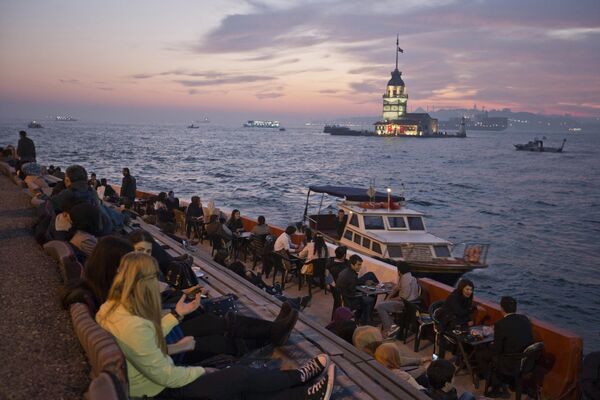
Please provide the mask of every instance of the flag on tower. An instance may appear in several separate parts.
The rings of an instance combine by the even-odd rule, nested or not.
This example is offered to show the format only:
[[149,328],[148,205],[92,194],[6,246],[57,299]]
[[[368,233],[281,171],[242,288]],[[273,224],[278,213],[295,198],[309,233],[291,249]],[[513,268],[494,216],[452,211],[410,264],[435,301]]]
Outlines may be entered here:
[[401,53],[403,53],[404,52],[402,48],[398,47],[398,51]]

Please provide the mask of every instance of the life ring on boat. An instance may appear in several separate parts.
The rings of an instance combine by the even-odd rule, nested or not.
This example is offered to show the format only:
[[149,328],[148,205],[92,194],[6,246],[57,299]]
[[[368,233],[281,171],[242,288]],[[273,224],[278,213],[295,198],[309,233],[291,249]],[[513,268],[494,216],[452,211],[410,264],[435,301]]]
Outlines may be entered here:
[[468,248],[465,252],[465,260],[470,263],[479,263],[481,254],[481,250],[480,246],[473,246]]
[[[387,209],[388,207],[388,203],[386,202],[361,202],[358,206],[364,209]],[[395,210],[400,209],[400,205],[396,202],[392,202],[389,208]]]

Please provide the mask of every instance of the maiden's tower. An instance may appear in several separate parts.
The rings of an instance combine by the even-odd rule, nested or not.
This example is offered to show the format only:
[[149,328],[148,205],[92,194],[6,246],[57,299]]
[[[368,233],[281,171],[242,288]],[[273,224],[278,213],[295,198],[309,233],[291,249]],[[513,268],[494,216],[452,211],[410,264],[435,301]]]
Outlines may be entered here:
[[404,51],[398,46],[399,42],[397,37],[396,48],[396,63],[395,70],[391,72],[391,78],[387,84],[386,91],[383,95],[383,106],[382,121],[375,123],[375,133],[380,136],[429,136],[436,135],[438,122],[427,113],[407,113],[408,96],[404,82],[401,77],[402,73],[398,68],[398,54]]

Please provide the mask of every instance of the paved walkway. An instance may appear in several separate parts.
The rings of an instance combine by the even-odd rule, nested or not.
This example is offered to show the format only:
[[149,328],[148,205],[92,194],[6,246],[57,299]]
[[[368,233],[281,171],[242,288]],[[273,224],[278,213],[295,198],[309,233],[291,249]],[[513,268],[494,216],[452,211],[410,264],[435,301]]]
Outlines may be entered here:
[[0,176],[0,399],[81,399],[89,383],[89,367],[73,330],[68,313],[61,308],[58,293],[62,286],[55,262],[43,253],[42,249],[34,240],[31,228],[35,220],[35,214],[29,203],[30,197],[4,175]]

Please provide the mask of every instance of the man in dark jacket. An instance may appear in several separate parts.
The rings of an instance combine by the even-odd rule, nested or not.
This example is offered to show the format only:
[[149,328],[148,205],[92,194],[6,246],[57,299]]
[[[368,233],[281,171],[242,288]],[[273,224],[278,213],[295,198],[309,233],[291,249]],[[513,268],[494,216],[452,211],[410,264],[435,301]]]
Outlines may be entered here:
[[489,366],[491,361],[494,373],[490,383],[491,392],[486,395],[489,397],[499,397],[504,395],[506,391],[504,384],[512,383],[511,378],[518,372],[520,365],[520,358],[506,356],[508,355],[521,353],[530,345],[534,342],[531,322],[527,317],[521,314],[516,314],[517,307],[517,303],[514,298],[506,296],[501,298],[500,306],[502,310],[503,318],[497,321],[494,326],[494,341],[491,347],[491,351],[481,351],[477,356],[478,362],[487,376],[486,366]]
[[496,371],[503,375],[512,375],[518,370],[520,363],[520,359],[513,360],[502,356],[508,354],[514,354],[523,352],[526,348],[534,342],[531,321],[524,315],[520,314],[516,314],[517,307],[517,303],[514,298],[506,296],[501,298],[500,304],[502,309],[503,317],[495,323],[494,330],[494,341],[492,347],[495,361]]
[[19,131],[20,138],[18,142],[17,153],[20,159],[21,164],[28,162],[36,162],[36,152],[34,143],[31,139],[27,137],[27,133],[24,131]]
[[126,205],[133,206],[136,196],[136,179],[132,176],[130,174],[129,168],[123,168],[123,176],[120,194],[121,202]]
[[361,322],[364,325],[370,322],[373,309],[376,300],[374,297],[365,295],[363,296],[357,293],[356,286],[364,284],[364,276],[360,278],[358,277],[358,273],[361,269],[363,259],[354,253],[349,260],[350,266],[340,272],[336,281],[336,285],[340,293],[345,306],[360,312]]
[[87,183],[88,179],[87,172],[84,167],[77,165],[67,167],[64,182],[65,189],[51,196],[50,200],[55,210],[59,211],[63,211],[63,206],[67,201],[71,201],[72,198],[77,202],[82,202],[89,203],[95,206],[99,206],[100,202],[95,191]]

